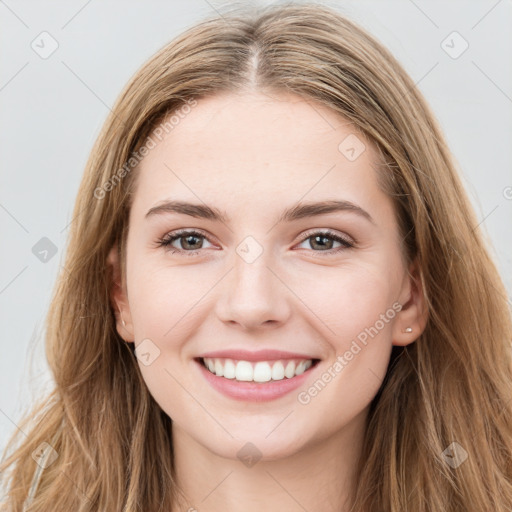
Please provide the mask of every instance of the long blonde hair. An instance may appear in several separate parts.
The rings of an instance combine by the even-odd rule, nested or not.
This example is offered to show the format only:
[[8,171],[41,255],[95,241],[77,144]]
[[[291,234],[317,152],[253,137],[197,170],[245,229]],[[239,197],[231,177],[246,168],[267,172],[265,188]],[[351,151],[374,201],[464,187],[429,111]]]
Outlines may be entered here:
[[[159,123],[169,115],[217,92],[253,89],[270,92],[289,91],[327,106],[355,124],[375,145],[381,158],[379,169],[380,186],[392,197],[407,262],[417,259],[429,317],[426,329],[413,344],[395,350],[383,383],[370,408],[352,510],[356,512],[512,511],[512,322],[505,289],[489,252],[439,126],[419,90],[394,57],[369,34],[333,9],[314,3],[239,8],[202,21],[169,43],[140,68],[121,93],[96,142],[86,166],[75,205],[64,266],[58,278],[46,324],[46,355],[56,386],[49,396],[26,414],[18,426],[29,435],[17,444],[18,430],[12,435],[0,469],[9,491],[1,511],[43,511],[51,510],[170,511],[180,497],[173,469],[171,421],[152,398],[142,378],[134,352],[117,334],[110,297],[111,277],[106,261],[110,249],[118,242],[123,262],[129,212],[137,175],[136,161],[128,165]],[[45,469],[35,463],[34,451],[59,454]],[[459,464],[449,464],[458,449]]]

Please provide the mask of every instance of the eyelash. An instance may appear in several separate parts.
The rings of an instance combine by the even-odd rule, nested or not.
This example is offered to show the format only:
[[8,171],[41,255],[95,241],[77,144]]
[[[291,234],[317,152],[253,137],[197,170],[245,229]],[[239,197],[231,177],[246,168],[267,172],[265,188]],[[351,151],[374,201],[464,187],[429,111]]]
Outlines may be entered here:
[[[187,256],[192,256],[200,252],[201,249],[190,251],[175,248],[171,246],[174,241],[187,236],[194,236],[204,238],[209,241],[207,237],[201,232],[194,230],[179,230],[181,231],[172,232],[157,240],[157,246],[162,247],[174,254],[175,253],[182,253]],[[335,241],[339,242],[343,245],[335,249],[331,249],[323,251],[317,251],[313,250],[313,252],[323,253],[327,256],[335,254],[343,250],[355,248],[355,243],[329,230],[323,230],[319,231],[308,232],[307,235],[298,243],[301,243],[315,236],[321,236],[326,238],[330,238]]]

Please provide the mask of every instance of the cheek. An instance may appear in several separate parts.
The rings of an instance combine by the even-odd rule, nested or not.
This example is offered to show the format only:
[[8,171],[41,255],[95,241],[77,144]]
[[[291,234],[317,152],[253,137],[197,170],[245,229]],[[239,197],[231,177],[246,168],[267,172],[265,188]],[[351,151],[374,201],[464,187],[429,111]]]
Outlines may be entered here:
[[373,399],[381,386],[390,358],[392,346],[392,325],[397,312],[395,303],[391,298],[389,283],[376,277],[371,271],[346,274],[330,282],[329,302],[325,300],[326,287],[321,294],[318,290],[308,296],[308,306],[320,313],[314,325],[314,329],[323,333],[323,341],[329,345],[329,359],[324,362],[322,371],[309,387],[299,390],[297,400],[303,412],[330,411],[329,415],[321,415],[321,430],[327,434],[333,432],[363,411]]
[[[138,346],[145,344],[144,352],[149,352],[151,364],[144,364],[143,358],[139,356],[139,368],[150,393],[157,403],[170,417],[182,419],[184,412],[191,409],[190,396],[183,391],[183,386],[188,389],[190,385],[183,376],[183,365],[185,361],[183,349],[194,329],[202,320],[198,316],[201,312],[199,301],[208,290],[208,277],[200,278],[193,266],[174,268],[150,264],[148,259],[140,259],[140,265],[134,257],[132,269],[136,271],[129,274],[128,285],[131,315],[134,328],[134,336]],[[142,350],[137,349],[137,354],[142,354]],[[196,279],[191,280],[194,274]]]
[[165,341],[179,338],[194,319],[200,309],[199,301],[212,287],[215,283],[215,277],[193,265],[183,266],[167,266],[161,263],[153,264],[147,259],[139,259],[140,265],[134,257],[132,267],[133,271],[128,281],[130,307],[136,340],[152,337],[160,343],[168,343]]
[[308,410],[337,409],[337,415],[330,418],[325,429],[334,428],[359,412],[371,402],[380,387],[388,366],[392,347],[392,327],[400,307],[397,303],[400,271],[399,259],[390,254],[387,258],[380,258],[370,263],[359,262],[350,267],[328,270],[332,274],[329,279],[302,279],[302,293],[308,297],[304,300],[312,310],[319,313],[315,324],[316,330],[321,330],[330,347],[332,355],[324,366],[323,372],[310,388],[303,389],[297,400]]
[[[302,311],[310,311],[307,315],[314,327],[333,347],[338,353],[346,350],[352,340],[376,324],[382,339],[390,333],[394,310],[389,311],[395,301],[397,296],[396,283],[391,271],[383,272],[380,265],[363,263],[334,267],[318,267],[315,271],[301,273],[294,276],[290,273],[289,278],[290,287],[303,305],[299,305]],[[384,324],[380,319],[389,312]]]

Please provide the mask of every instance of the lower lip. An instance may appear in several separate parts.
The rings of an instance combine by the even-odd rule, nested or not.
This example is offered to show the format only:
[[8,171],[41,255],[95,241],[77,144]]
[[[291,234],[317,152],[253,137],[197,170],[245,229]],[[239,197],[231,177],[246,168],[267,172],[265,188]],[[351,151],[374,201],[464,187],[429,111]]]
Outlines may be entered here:
[[309,377],[311,370],[318,365],[312,366],[300,375],[277,381],[270,381],[262,383],[250,382],[241,382],[234,379],[227,379],[211,373],[200,361],[195,361],[205,379],[211,384],[213,388],[230,398],[243,401],[253,401],[258,402],[274,400],[283,396],[291,392],[300,386]]

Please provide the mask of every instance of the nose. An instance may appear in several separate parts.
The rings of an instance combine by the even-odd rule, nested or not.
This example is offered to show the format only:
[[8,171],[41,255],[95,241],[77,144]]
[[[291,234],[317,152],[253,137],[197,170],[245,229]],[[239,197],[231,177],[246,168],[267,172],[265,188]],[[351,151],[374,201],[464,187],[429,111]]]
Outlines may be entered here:
[[264,253],[254,261],[249,262],[235,254],[233,268],[219,285],[220,287],[216,307],[217,316],[223,322],[236,325],[245,330],[255,330],[259,328],[277,327],[285,322],[290,314],[290,296],[292,292],[287,288],[278,272],[270,267],[271,263]]

